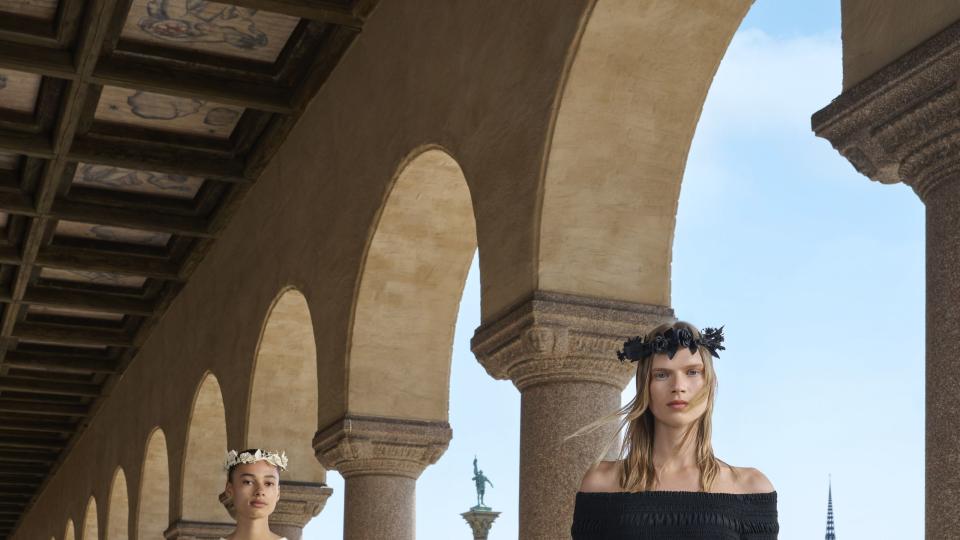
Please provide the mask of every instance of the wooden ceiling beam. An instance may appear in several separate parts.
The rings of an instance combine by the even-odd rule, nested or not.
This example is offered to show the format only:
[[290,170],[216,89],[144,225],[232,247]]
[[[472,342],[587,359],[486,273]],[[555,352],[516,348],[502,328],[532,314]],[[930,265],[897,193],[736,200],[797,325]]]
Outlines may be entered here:
[[[25,432],[46,433],[69,434],[76,431],[76,425],[68,422],[59,422],[39,420],[34,420],[30,421],[24,420],[17,420],[6,418],[0,418],[0,426],[7,430],[13,430]],[[4,456],[0,453],[0,461],[5,460]]]
[[66,440],[38,439],[27,437],[16,437],[0,434],[0,448],[25,450],[29,449],[55,451],[61,451],[65,448]]
[[103,60],[98,65],[91,79],[95,83],[197,99],[258,110],[283,114],[289,114],[293,112],[289,96],[289,89],[261,84],[253,84],[246,81],[217,78],[195,73],[173,72],[166,66],[145,63],[119,62],[112,60]]
[[0,264],[19,265],[22,263],[22,258],[15,246],[0,246]]
[[[64,156],[74,143],[75,136],[86,111],[91,93],[96,90],[87,81],[92,72],[103,47],[103,42],[113,19],[112,14],[116,10],[117,0],[89,0],[85,5],[83,22],[80,27],[72,57],[76,77],[67,83],[60,108],[60,114],[54,127],[51,142],[53,158],[45,167],[43,175],[35,191],[34,203],[38,214],[42,216],[47,213],[57,193],[57,187],[67,167],[68,161]],[[12,303],[9,308],[4,310],[0,324],[0,337],[11,337],[20,310],[16,309],[34,273],[33,264],[41,245],[45,240],[50,219],[39,217],[32,220],[19,250],[23,260],[9,289]]]
[[162,259],[133,255],[124,255],[110,254],[92,251],[66,248],[61,246],[47,246],[40,251],[36,257],[35,264],[39,266],[72,270],[105,272],[117,274],[140,276],[162,280],[181,281],[177,265]]
[[46,159],[52,159],[55,154],[50,140],[44,136],[28,133],[5,130],[0,131],[0,132],[0,150],[8,152]]
[[244,168],[242,161],[224,156],[218,152],[199,150],[187,150],[170,146],[115,140],[106,141],[92,136],[76,139],[69,153],[68,160],[133,169],[189,176],[197,176],[231,182],[248,182],[243,176]]
[[44,48],[36,46],[2,41],[0,45],[0,68],[9,69],[41,75],[73,80],[77,77],[76,71],[70,51],[52,48]]
[[4,360],[4,366],[26,369],[33,369],[64,373],[77,373],[82,374],[91,373],[114,373],[116,368],[116,360],[95,358],[80,356],[68,356],[13,350],[9,350]]
[[50,215],[54,218],[143,230],[194,237],[213,237],[208,229],[206,220],[200,218],[170,215],[157,212],[110,207],[105,207],[87,203],[65,200],[60,200],[53,203]]
[[100,293],[53,288],[31,287],[25,293],[21,303],[32,305],[40,305],[54,307],[72,308],[89,311],[114,314],[146,316],[152,315],[156,307],[156,302],[136,298]]
[[319,22],[359,28],[363,26],[366,13],[359,13],[352,9],[332,0],[223,0],[224,3],[302,18]]
[[37,214],[31,197],[24,193],[19,191],[0,191],[0,211],[19,215],[30,216],[36,216]]
[[[96,384],[41,380],[23,377],[11,376],[0,376],[0,391],[13,391],[27,393],[91,397],[97,397],[100,392],[100,385]],[[5,428],[7,424],[3,423],[0,427]]]
[[13,337],[30,341],[66,345],[133,347],[133,338],[122,332],[103,330],[92,328],[84,328],[21,322],[16,325],[13,332]]
[[49,467],[34,465],[12,465],[0,463],[0,474],[26,475],[35,476],[45,476],[49,471]]
[[39,414],[51,416],[82,417],[86,416],[89,411],[89,405],[54,403],[4,398],[0,398],[0,412],[7,412],[27,414]]

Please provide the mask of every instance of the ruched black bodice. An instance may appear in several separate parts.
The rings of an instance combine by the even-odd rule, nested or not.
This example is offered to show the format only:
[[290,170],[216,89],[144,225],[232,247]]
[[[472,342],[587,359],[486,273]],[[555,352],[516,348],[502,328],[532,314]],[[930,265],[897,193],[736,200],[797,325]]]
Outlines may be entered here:
[[573,540],[776,540],[779,529],[777,518],[777,492],[741,494],[665,491],[651,491],[634,493],[577,493],[572,530]]

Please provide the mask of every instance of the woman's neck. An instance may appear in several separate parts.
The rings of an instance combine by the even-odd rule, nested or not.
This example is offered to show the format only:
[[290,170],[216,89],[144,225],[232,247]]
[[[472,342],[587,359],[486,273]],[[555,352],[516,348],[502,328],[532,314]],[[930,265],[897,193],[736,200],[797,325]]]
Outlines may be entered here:
[[[656,422],[654,426],[653,465],[658,474],[689,470],[698,467],[696,452],[696,442],[698,431],[698,426],[692,426],[676,427]],[[684,442],[684,436],[689,429],[689,434]]]
[[267,518],[245,519],[241,517],[237,522],[236,529],[230,540],[271,540],[276,537],[269,528],[269,523]]

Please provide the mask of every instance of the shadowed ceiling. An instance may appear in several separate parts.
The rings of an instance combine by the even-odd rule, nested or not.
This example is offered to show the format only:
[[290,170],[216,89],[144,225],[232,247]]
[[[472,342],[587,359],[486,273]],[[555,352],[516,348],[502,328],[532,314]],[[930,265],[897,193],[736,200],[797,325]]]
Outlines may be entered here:
[[225,3],[190,0],[0,0],[0,389],[0,539],[7,538],[96,409],[100,398],[132,359],[154,323],[176,295],[300,115],[360,31],[377,0],[235,0]]

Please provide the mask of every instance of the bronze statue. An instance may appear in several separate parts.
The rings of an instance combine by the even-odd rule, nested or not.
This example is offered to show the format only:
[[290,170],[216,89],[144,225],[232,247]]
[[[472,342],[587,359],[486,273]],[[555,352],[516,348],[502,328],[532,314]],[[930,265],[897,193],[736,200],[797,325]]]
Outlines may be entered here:
[[478,469],[477,460],[476,455],[473,463],[474,473],[473,480],[475,484],[477,492],[478,502],[477,507],[485,508],[483,499],[485,494],[485,487],[488,482],[492,488],[493,486],[492,482],[483,473],[483,471]]

